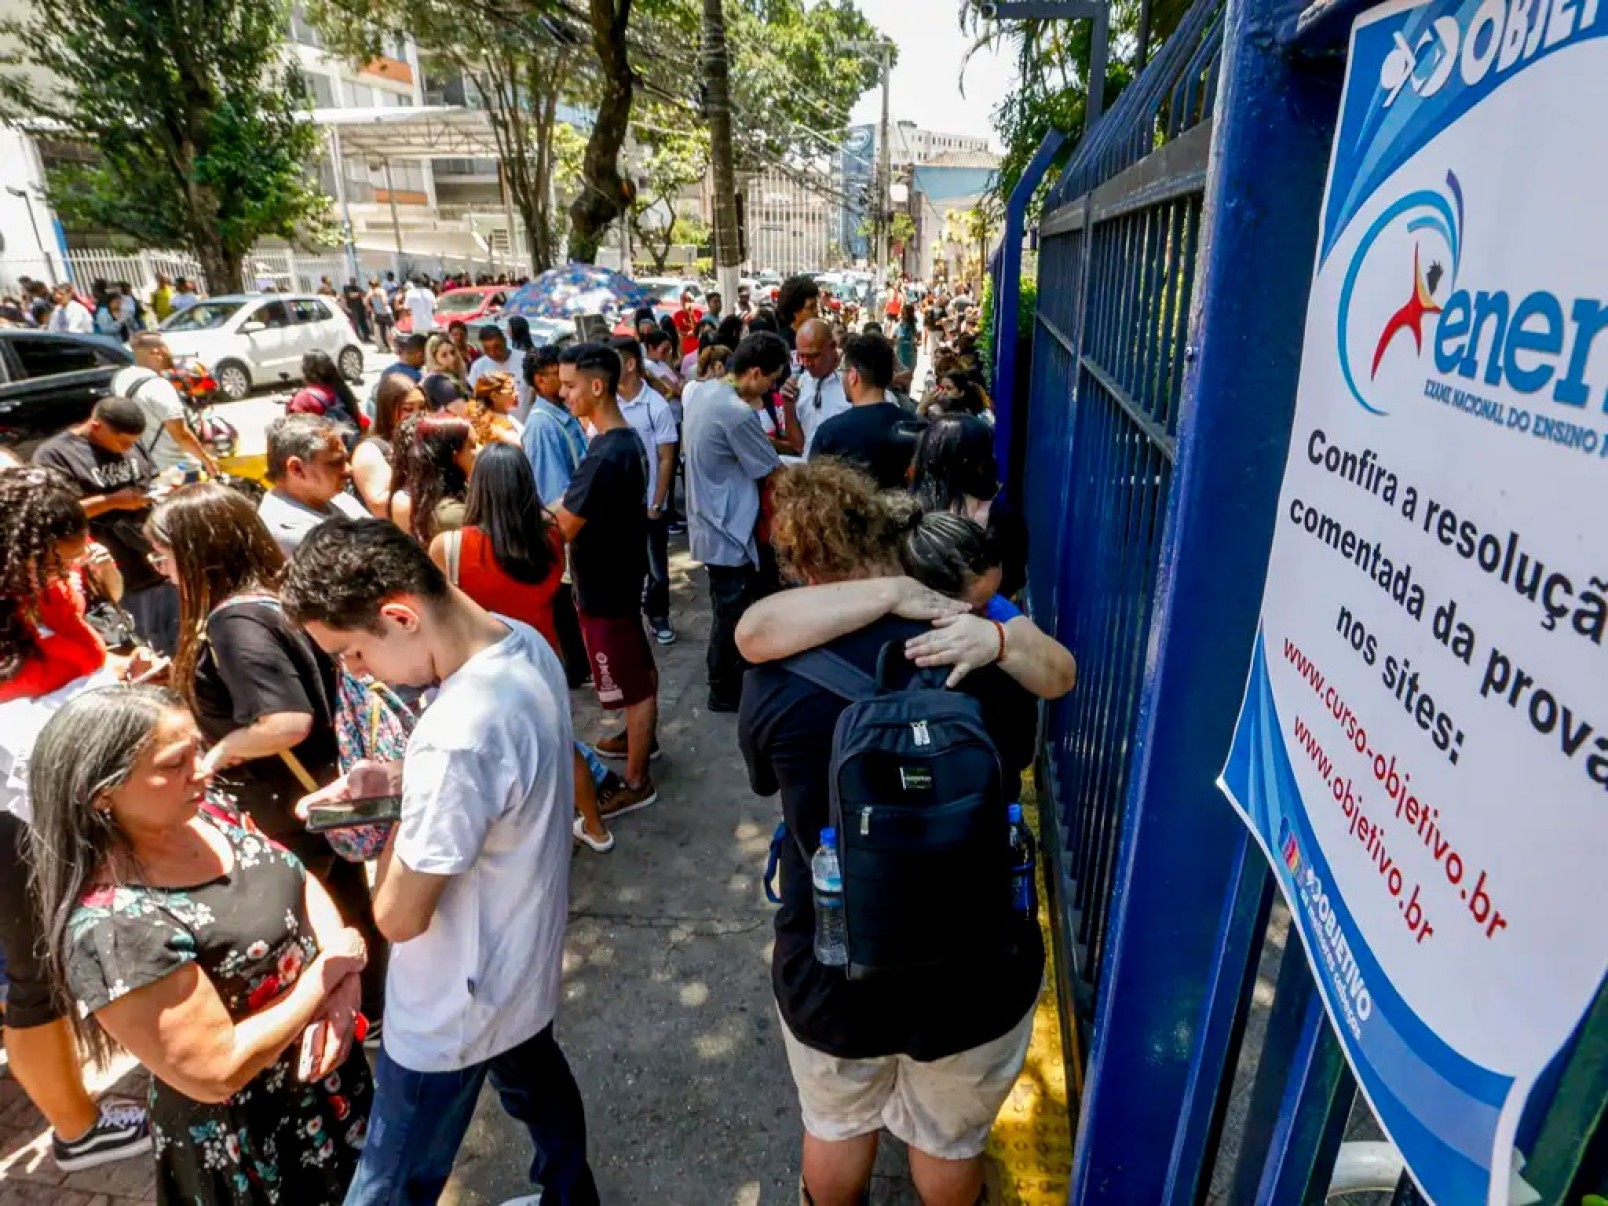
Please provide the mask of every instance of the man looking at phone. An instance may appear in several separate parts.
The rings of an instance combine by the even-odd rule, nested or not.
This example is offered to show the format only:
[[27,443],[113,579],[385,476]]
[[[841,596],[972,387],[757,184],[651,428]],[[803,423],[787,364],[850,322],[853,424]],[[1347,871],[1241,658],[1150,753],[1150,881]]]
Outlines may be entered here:
[[369,1135],[346,1206],[435,1201],[440,1196],[488,1075],[509,1115],[526,1126],[537,1149],[530,1173],[545,1206],[595,1206],[600,1199],[587,1161],[584,1108],[571,1071],[553,1036],[567,911],[573,783],[572,726],[563,668],[543,637],[526,625],[491,614],[454,589],[418,543],[389,522],[339,519],[322,524],[305,538],[290,564],[280,597],[286,613],[349,669],[395,686],[440,687],[412,733],[403,762],[386,767],[360,763],[347,777],[302,802],[304,807],[399,793],[400,818],[378,860],[373,905],[380,930],[393,944],[386,988],[387,1007]]
[[151,508],[150,488],[156,472],[149,455],[138,445],[147,425],[145,415],[138,403],[125,397],[109,396],[98,400],[89,418],[62,431],[39,446],[32,455],[34,463],[61,471],[76,485],[93,537],[110,552],[125,583],[121,605],[133,618],[140,635],[161,653],[171,656],[176,651],[179,615],[177,591],[148,560],[152,547],[143,529]]

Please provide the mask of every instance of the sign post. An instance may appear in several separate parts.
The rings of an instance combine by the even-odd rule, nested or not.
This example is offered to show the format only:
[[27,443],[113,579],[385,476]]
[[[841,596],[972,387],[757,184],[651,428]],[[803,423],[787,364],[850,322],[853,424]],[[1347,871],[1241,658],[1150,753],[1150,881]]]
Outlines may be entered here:
[[1540,1084],[1603,986],[1608,950],[1602,856],[1608,849],[1608,244],[1600,201],[1608,182],[1608,127],[1587,116],[1608,113],[1608,1],[1407,0],[1383,4],[1357,18],[1323,209],[1295,414],[1252,669],[1222,785],[1269,856],[1307,950],[1321,994],[1360,1085],[1425,1195],[1437,1203],[1523,1202],[1522,1149]]

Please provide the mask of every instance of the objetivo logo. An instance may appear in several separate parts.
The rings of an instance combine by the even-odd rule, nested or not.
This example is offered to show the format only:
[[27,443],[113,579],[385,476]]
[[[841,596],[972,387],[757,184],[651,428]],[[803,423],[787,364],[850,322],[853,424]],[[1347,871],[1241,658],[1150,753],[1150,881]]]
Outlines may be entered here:
[[[1445,190],[1417,190],[1404,195],[1384,210],[1364,232],[1346,269],[1339,298],[1337,332],[1339,366],[1349,393],[1365,411],[1377,415],[1388,414],[1373,384],[1388,353],[1409,335],[1415,356],[1424,350],[1426,321],[1442,312],[1445,300],[1455,286],[1461,255],[1464,206],[1461,186],[1455,174],[1447,172]],[[1388,310],[1380,303],[1383,297],[1393,298]]]

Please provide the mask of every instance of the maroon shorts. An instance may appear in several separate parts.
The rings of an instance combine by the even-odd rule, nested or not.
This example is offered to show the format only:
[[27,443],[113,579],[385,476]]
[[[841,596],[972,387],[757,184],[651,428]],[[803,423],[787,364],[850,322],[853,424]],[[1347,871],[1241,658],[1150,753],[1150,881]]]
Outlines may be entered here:
[[659,678],[640,614],[627,617],[594,617],[580,611],[579,620],[583,639],[591,665],[595,689],[600,705],[607,710],[619,710],[653,697],[657,691]]

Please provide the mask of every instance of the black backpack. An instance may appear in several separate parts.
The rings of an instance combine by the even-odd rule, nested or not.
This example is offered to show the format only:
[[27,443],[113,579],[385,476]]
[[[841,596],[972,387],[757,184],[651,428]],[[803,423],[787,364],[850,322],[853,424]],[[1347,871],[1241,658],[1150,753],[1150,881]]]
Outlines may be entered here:
[[[782,663],[790,672],[850,702],[836,723],[830,774],[830,812],[842,871],[850,979],[954,967],[959,974],[975,974],[1013,948],[1016,926],[1010,904],[1011,863],[1006,795],[997,749],[985,728],[976,698],[943,688],[943,672],[921,671],[896,688],[893,677],[910,671],[899,642],[882,649],[875,679],[841,657],[823,650],[807,651]],[[794,835],[807,862],[813,854],[818,835]]]

